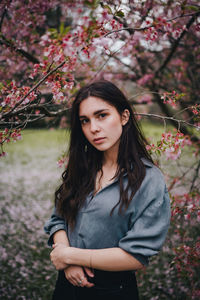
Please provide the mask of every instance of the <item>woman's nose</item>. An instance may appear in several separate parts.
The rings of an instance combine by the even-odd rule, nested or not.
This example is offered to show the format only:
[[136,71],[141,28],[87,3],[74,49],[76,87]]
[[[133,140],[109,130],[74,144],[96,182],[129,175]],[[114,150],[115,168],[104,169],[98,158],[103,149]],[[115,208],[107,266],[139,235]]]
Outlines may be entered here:
[[92,121],[91,121],[90,125],[90,129],[92,133],[96,132],[100,130],[98,125],[96,121],[94,120]]

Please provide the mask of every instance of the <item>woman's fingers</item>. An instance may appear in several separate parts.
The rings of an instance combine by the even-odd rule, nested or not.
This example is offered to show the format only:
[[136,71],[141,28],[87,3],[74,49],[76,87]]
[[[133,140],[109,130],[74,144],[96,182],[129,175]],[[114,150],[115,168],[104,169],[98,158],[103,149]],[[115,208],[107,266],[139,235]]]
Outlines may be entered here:
[[92,269],[87,267],[84,267],[84,270],[89,277],[94,277],[94,273]]
[[78,279],[76,286],[83,287],[85,287],[90,288],[94,286],[94,284],[88,281],[88,280],[85,276],[84,278],[82,277],[79,281]]
[[87,279],[85,275],[82,267],[75,266],[71,266],[64,270],[65,274],[65,276],[69,282],[75,286],[82,287],[89,287],[87,288],[94,286],[94,284],[90,283]]
[[86,278],[82,277],[77,279],[78,280],[77,283],[78,286],[83,286],[84,282],[84,279]]
[[66,271],[68,270],[64,270],[66,279],[72,284],[72,285],[77,286],[77,281],[76,277],[72,277],[72,275],[68,272]]
[[72,285],[73,283],[74,286],[78,286],[79,287],[80,286],[81,287],[83,283],[83,280],[80,280],[76,278],[68,278],[68,279]]

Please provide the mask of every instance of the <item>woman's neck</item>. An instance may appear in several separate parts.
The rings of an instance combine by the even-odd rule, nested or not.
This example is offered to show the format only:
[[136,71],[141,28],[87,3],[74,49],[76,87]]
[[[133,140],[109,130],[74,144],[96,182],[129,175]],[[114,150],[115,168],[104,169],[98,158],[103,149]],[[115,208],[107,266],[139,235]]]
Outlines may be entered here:
[[114,168],[117,166],[118,152],[118,148],[119,148],[117,144],[116,147],[108,150],[104,152],[103,161],[103,167]]

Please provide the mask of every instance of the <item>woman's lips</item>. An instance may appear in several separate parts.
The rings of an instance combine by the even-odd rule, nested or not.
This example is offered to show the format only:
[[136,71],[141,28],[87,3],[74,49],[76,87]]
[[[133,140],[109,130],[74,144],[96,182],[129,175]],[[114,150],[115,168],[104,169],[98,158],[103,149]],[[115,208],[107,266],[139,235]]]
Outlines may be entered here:
[[99,144],[103,142],[105,139],[104,137],[100,138],[97,138],[92,141],[96,144]]

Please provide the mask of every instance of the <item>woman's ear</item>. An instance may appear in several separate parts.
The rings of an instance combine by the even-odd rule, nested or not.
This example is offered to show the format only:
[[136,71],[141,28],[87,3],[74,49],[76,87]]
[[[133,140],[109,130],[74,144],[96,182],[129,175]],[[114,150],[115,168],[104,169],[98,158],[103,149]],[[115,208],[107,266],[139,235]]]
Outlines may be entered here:
[[122,122],[122,126],[126,125],[129,120],[130,114],[129,110],[127,109],[125,109],[122,114],[121,118]]

